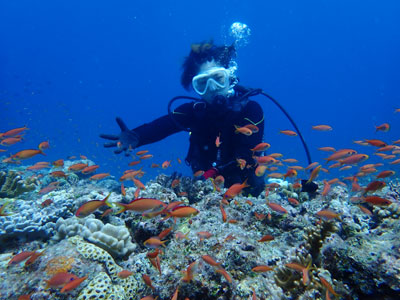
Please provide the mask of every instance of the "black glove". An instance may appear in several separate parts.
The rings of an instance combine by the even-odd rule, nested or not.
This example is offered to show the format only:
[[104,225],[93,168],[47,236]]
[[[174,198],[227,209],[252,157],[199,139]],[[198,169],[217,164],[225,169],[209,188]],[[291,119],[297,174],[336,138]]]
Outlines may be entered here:
[[104,143],[104,147],[108,148],[113,147],[117,147],[119,148],[113,152],[119,154],[124,151],[126,156],[129,156],[129,150],[134,149],[138,145],[139,141],[138,135],[133,131],[129,130],[121,118],[117,117],[116,120],[121,130],[120,134],[118,135],[100,134],[100,137],[108,140],[112,140],[113,142]]

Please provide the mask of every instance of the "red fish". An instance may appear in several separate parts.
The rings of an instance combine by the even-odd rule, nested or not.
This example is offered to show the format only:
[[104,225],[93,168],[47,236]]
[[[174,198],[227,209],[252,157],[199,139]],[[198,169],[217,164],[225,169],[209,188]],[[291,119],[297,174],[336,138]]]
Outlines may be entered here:
[[253,133],[254,132],[250,129],[246,127],[240,127],[236,125],[235,126],[235,132],[236,134],[240,133],[247,136],[251,136]]
[[124,279],[132,275],[134,273],[128,270],[123,270],[121,271],[116,275],[120,278]]
[[61,286],[66,284],[74,280],[78,279],[79,278],[75,275],[70,273],[64,272],[59,272],[54,275],[48,280],[46,280],[47,285],[46,288],[52,287],[52,288]]
[[260,240],[257,240],[257,242],[263,242],[270,241],[274,240],[274,237],[271,235],[267,235],[263,236]]
[[237,183],[232,185],[225,193],[223,196],[224,199],[231,199],[235,197],[236,196],[241,193],[244,188],[249,187],[249,186],[247,183],[247,179],[241,184]]
[[13,137],[13,136],[17,135],[22,132],[29,129],[25,125],[24,127],[12,129],[7,131],[4,133],[2,135],[3,138],[9,137]]
[[369,156],[365,154],[355,154],[353,155],[343,159],[340,161],[341,165],[348,164],[352,165],[353,164],[357,164],[363,162],[369,158]]
[[216,262],[211,256],[207,255],[203,255],[202,258],[206,263],[216,267],[220,265],[222,263],[220,262]]
[[253,152],[261,152],[266,151],[269,147],[270,149],[270,144],[266,143],[260,143],[258,144],[254,147],[255,148],[249,149]]
[[24,251],[14,256],[8,263],[9,267],[11,265],[17,264],[25,260],[31,256],[36,252],[33,251]]
[[273,270],[273,267],[271,267],[267,265],[259,265],[257,266],[253,268],[252,267],[252,271],[257,273],[261,273]]
[[89,180],[100,180],[110,176],[110,173],[100,173],[95,175],[94,175],[89,178]]
[[370,140],[366,140],[364,141],[370,145],[381,148],[382,147],[384,147],[388,145],[384,142],[380,140],[376,139],[368,139]]
[[297,133],[291,130],[281,130],[278,132],[289,136],[297,136]]
[[50,149],[48,148],[50,148],[49,141],[44,141],[40,143],[38,147],[40,150]]
[[391,176],[395,174],[395,171],[390,170],[386,170],[381,172],[375,177],[378,178],[382,178],[380,179],[385,178]]
[[91,165],[93,166],[89,166],[83,169],[82,169],[81,173],[84,174],[89,174],[95,172],[99,167],[99,165]]
[[287,210],[280,205],[275,203],[269,202],[266,204],[274,211],[280,213],[286,214],[287,212]]
[[368,196],[364,198],[364,201],[373,205],[374,205],[382,206],[389,205],[392,203],[390,200],[376,196]]
[[116,213],[118,214],[128,210],[132,210],[136,212],[144,212],[152,210],[159,208],[165,208],[167,205],[163,202],[157,199],[151,198],[138,198],[131,201],[131,202],[127,204],[123,203],[116,203],[117,207],[118,206],[122,208]]

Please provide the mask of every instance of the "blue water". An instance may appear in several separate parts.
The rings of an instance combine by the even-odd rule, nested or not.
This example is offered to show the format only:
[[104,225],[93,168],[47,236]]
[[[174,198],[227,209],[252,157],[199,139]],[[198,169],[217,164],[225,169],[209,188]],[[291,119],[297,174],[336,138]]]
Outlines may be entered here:
[[[181,63],[190,50],[190,44],[213,38],[216,44],[232,42],[228,34],[229,26],[236,21],[245,23],[253,30],[248,45],[237,50],[238,74],[243,85],[262,88],[280,101],[296,121],[308,144],[314,161],[320,161],[328,155],[315,149],[322,146],[349,147],[371,154],[372,150],[352,145],[353,139],[378,138],[389,143],[400,138],[400,114],[393,111],[400,106],[400,55],[400,2],[394,0],[382,1],[294,1],[42,1],[0,1],[0,132],[25,125],[30,128],[23,142],[9,148],[9,152],[35,147],[44,140],[50,140],[51,149],[46,151],[48,161],[83,153],[102,167],[98,171],[120,176],[130,160],[103,147],[99,133],[119,133],[114,117],[121,116],[131,129],[166,113],[168,100],[176,95],[196,95],[186,92],[180,85]],[[272,144],[271,152],[283,152],[285,156],[299,159],[302,166],[307,164],[299,139],[277,134],[280,129],[292,129],[284,115],[270,102],[260,97],[266,119],[265,140]],[[155,157],[151,162],[161,163],[165,160],[172,160],[173,167],[166,172],[179,171],[190,175],[189,167],[176,164],[176,158],[184,159],[188,146],[187,133],[180,133],[147,147]],[[330,132],[316,132],[311,130],[311,125],[330,124],[335,129]],[[375,132],[374,126],[388,121],[392,128],[389,132]],[[161,171],[148,169],[148,178]],[[40,157],[24,162],[30,164],[44,158]],[[377,162],[381,160],[373,156],[368,162]]]

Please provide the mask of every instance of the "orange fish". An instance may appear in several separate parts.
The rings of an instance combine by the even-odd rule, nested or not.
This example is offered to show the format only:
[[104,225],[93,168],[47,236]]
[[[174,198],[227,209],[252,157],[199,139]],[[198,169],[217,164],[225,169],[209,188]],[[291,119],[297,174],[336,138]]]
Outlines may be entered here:
[[15,144],[21,141],[22,139],[23,138],[11,137],[9,138],[3,139],[0,143],[0,145],[5,146],[10,146]]
[[168,236],[170,234],[173,229],[171,226],[170,228],[168,228],[162,231],[158,236],[162,241],[166,236]]
[[245,167],[247,162],[246,161],[246,160],[238,158],[236,160],[240,169],[243,170]]
[[178,163],[181,164],[182,162],[180,158],[177,158]]
[[367,208],[361,205],[358,205],[358,206],[362,212],[370,216],[371,216],[373,215],[371,211]]
[[60,292],[62,293],[71,291],[78,287],[82,282],[88,278],[88,276],[83,276],[85,277],[78,278],[68,283],[62,288]]
[[50,148],[49,141],[44,141],[40,143],[38,147],[40,150],[48,149]]
[[15,160],[21,160],[28,159],[34,156],[39,154],[46,155],[42,150],[30,149],[26,149],[28,150],[23,150],[18,152],[10,157]]
[[259,128],[255,125],[251,124],[247,124],[249,125],[242,126],[249,129],[253,132],[251,133],[255,133],[259,132]]
[[287,159],[283,159],[282,161],[286,163],[296,163],[299,161],[296,159],[289,158]]
[[322,192],[321,195],[325,197],[329,192],[331,188],[331,187],[330,183],[325,180],[323,180],[324,184],[324,187]]
[[253,133],[254,132],[250,129],[246,127],[240,127],[236,125],[234,125],[235,129],[235,133],[237,134],[240,133],[247,136],[251,136]]
[[396,164],[400,164],[400,159],[396,159],[396,160],[390,162],[389,164],[395,165]]
[[88,166],[88,164],[82,163],[78,163],[71,165],[68,169],[68,171],[80,171],[82,170]]
[[3,138],[9,137],[13,137],[13,136],[17,135],[22,132],[29,129],[25,125],[24,127],[12,129],[7,131],[4,133],[2,135]]
[[14,256],[8,263],[9,267],[11,265],[17,264],[27,259],[35,253],[34,251],[24,251]]
[[268,167],[269,166],[264,165],[260,165],[255,169],[255,173],[257,177],[265,176],[264,175],[265,173]]
[[294,198],[289,197],[288,200],[289,204],[290,202],[291,204],[296,206],[300,204],[298,200]]
[[307,182],[308,183],[312,182],[318,175],[320,171],[322,166],[320,165],[318,166],[311,172],[310,177]]
[[189,282],[193,280],[194,273],[196,265],[196,261],[195,261],[191,263],[185,271],[183,271],[181,272],[185,275],[184,276],[182,279],[182,281],[187,282]]
[[132,180],[137,188],[143,190],[147,189],[146,188],[144,184],[139,180],[133,177]]
[[287,210],[280,205],[275,203],[269,202],[266,204],[274,211],[280,213],[286,214],[287,212]]
[[171,184],[171,188],[173,188],[177,187],[180,183],[180,180],[181,179],[177,178],[173,180]]
[[150,154],[146,154],[141,156],[140,155],[139,159],[143,160],[152,158],[154,156]]
[[164,170],[165,169],[171,166],[171,161],[164,161],[161,166]]
[[198,235],[200,239],[201,242],[202,240],[210,238],[212,235],[213,237],[212,233],[211,233],[207,231],[199,231],[201,232],[197,232],[196,235]]
[[325,279],[323,277],[319,276],[319,278],[323,286],[324,285],[327,289],[328,291],[336,297],[340,296],[333,290],[333,289],[329,282]]
[[62,159],[61,159],[54,161],[52,164],[55,166],[60,167],[64,166],[64,160]]
[[59,272],[52,276],[49,280],[45,280],[47,284],[46,289],[47,289],[50,287],[54,288],[57,287],[64,285],[74,280],[78,279],[79,278],[75,275],[70,273],[64,272]]
[[374,182],[370,182],[364,190],[363,194],[365,194],[369,192],[374,192],[383,188],[386,186],[386,183],[382,181],[372,181]]
[[249,187],[249,186],[247,183],[247,179],[241,184],[237,183],[232,185],[232,186],[228,188],[228,189],[223,196],[224,199],[231,199],[235,197],[236,196],[241,193],[244,188]]
[[142,161],[140,160],[136,160],[138,161],[133,161],[128,164],[129,166],[133,166],[137,165]]
[[35,251],[28,259],[28,260],[25,261],[24,267],[30,266],[31,265],[36,261],[39,256],[43,255],[44,251],[44,250],[40,252]]
[[143,273],[142,278],[146,285],[154,290],[155,290],[155,288],[152,284],[151,278],[148,275],[144,274]]
[[99,165],[91,165],[93,166],[84,167],[86,168],[82,169],[81,173],[87,175],[85,174],[89,174],[95,172],[99,167]]
[[222,217],[224,224],[227,220],[227,215],[224,209],[222,204],[220,204],[220,208],[222,216]]
[[301,265],[297,263],[289,263],[284,265],[287,267],[293,269],[297,271],[302,272],[303,276],[303,284],[306,285],[309,283],[309,270],[311,266],[312,265],[310,265],[306,267]]
[[151,166],[151,168],[159,168],[160,167],[159,164],[152,163]]
[[89,178],[89,180],[100,180],[110,176],[110,173],[100,173],[95,175],[94,175]]
[[318,148],[318,150],[328,152],[335,152],[336,150],[335,148],[331,147],[322,147]]
[[371,139],[369,140],[365,140],[365,142],[366,142],[370,145],[381,148],[382,147],[384,147],[388,145],[384,142],[380,140],[376,139]]
[[312,126],[313,131],[314,130],[321,131],[331,131],[332,129],[332,127],[328,125],[314,125],[316,126]]
[[[276,172],[272,173],[271,173],[267,175],[269,178],[276,178],[278,179],[283,177],[284,175],[284,174]],[[260,165],[259,167],[261,167]]]
[[223,185],[225,181],[224,177],[222,175],[218,175],[214,180],[215,184],[219,185]]
[[107,206],[112,207],[112,206],[108,201],[109,196],[110,198],[111,192],[102,200],[92,200],[85,203],[80,207],[78,209],[75,214],[78,217],[84,217],[90,214],[99,208],[103,206]]
[[66,172],[61,171],[54,171],[49,174],[53,177],[60,178],[68,178],[68,175],[64,173]]
[[331,220],[335,218],[339,219],[340,221],[340,214],[338,213],[336,213],[330,210],[322,210],[318,212],[317,211],[316,215],[322,218],[327,220]]
[[390,200],[376,196],[368,196],[364,198],[364,201],[373,205],[381,206],[390,205],[392,202]]
[[273,267],[271,267],[267,265],[259,265],[257,266],[253,268],[252,267],[252,271],[257,273],[261,273],[273,270]]
[[143,243],[145,247],[146,246],[152,248],[157,248],[161,246],[165,247],[165,245],[164,244],[168,241],[161,241],[161,239],[157,236],[155,236],[148,239]]
[[297,171],[295,170],[290,168],[283,176],[286,180],[287,177],[296,177],[297,175]]
[[220,147],[221,143],[222,143],[220,139],[221,139],[220,136],[220,132],[219,135],[216,137],[215,144],[217,148]]
[[363,162],[369,158],[369,156],[365,154],[355,154],[341,160],[340,161],[341,165],[348,164],[357,164]]
[[178,294],[179,286],[178,286],[175,291],[171,299],[172,300],[178,300]]
[[261,152],[265,151],[270,148],[270,144],[266,143],[261,143],[257,144],[254,148],[250,149],[253,152]]
[[270,241],[274,240],[274,237],[271,235],[267,235],[263,236],[260,240],[257,240],[257,242],[263,242]]
[[211,256],[207,255],[203,255],[202,258],[206,263],[212,266],[215,266],[216,267],[220,265],[222,263],[220,262],[216,262]]
[[378,178],[382,178],[380,179],[385,178],[391,176],[395,174],[395,171],[390,170],[386,170],[381,172],[375,177]]
[[198,214],[199,212],[198,210],[192,207],[188,206],[178,206],[172,209],[172,211],[168,212],[167,213],[167,218],[169,217],[178,218],[182,218],[194,216]]
[[385,132],[389,131],[390,127],[391,126],[387,123],[384,123],[378,126],[375,126],[376,130],[377,131],[381,131]]
[[133,274],[133,272],[123,269],[125,270],[120,271],[117,275],[118,277],[123,279],[127,278]]
[[314,162],[310,164],[305,168],[303,169],[307,170],[312,169],[318,165],[320,163],[316,162]]
[[136,151],[136,156],[140,156],[144,155],[150,151],[146,150],[142,150],[137,152]]
[[127,204],[123,203],[117,203],[115,204],[121,208],[116,214],[119,214],[125,211],[130,210],[137,212],[141,212],[152,211],[159,208],[165,208],[167,205],[163,202],[157,199],[151,198],[138,198],[133,200]]
[[281,130],[278,132],[289,136],[297,136],[297,133],[291,130]]
[[232,283],[232,279],[230,275],[229,275],[225,269],[221,268],[217,269],[216,272],[220,274],[230,283]]
[[125,197],[126,196],[126,192],[123,182],[121,184],[121,194]]
[[205,172],[203,170],[199,170],[197,171],[192,175],[195,177],[201,177]]
[[262,165],[266,165],[277,164],[278,162],[279,161],[270,156],[262,156],[256,157],[258,156],[253,156],[253,157],[257,162],[258,164]]
[[357,154],[357,151],[356,151],[352,149],[342,149],[335,152],[327,158],[325,159],[327,162],[339,160],[352,155]]

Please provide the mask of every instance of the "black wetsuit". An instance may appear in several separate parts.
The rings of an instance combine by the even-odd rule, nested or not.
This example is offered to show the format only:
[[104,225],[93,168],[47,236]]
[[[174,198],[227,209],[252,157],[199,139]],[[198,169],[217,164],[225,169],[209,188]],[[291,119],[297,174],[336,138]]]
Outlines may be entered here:
[[[264,187],[264,179],[255,175],[255,168],[251,148],[262,142],[264,131],[264,117],[262,108],[257,102],[246,99],[241,110],[237,112],[228,109],[224,106],[214,106],[202,102],[186,103],[176,108],[173,113],[174,121],[170,115],[163,116],[149,123],[142,125],[132,130],[139,136],[139,146],[156,142],[168,136],[181,131],[185,128],[190,129],[190,146],[186,161],[191,167],[194,172],[201,170],[206,171],[214,166],[225,179],[225,186],[228,187],[235,183],[241,183],[247,178],[247,182],[250,186],[246,191],[254,196],[258,196]],[[239,133],[235,133],[235,125],[240,127],[249,124],[257,125],[259,131],[249,136]],[[243,159],[252,167],[241,170],[236,162],[239,158]],[[218,135],[222,143],[217,149],[215,142]]]

